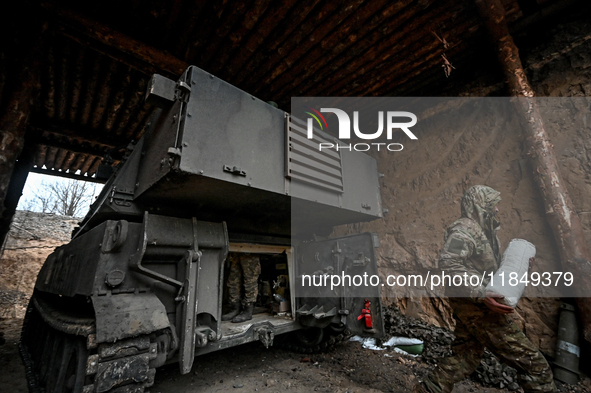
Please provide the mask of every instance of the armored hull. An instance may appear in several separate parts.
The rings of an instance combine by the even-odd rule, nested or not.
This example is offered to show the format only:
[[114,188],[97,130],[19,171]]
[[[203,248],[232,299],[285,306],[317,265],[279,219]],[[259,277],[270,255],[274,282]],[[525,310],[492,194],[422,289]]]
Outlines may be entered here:
[[[122,166],[114,174],[69,243],[51,254],[40,272],[26,317],[20,344],[31,392],[144,392],[153,382],[157,367],[177,361],[183,374],[190,372],[197,355],[258,340],[266,346],[279,343],[307,352],[325,349],[352,332],[378,336],[384,331],[378,289],[361,297],[344,289],[298,292],[298,279],[305,275],[348,272],[377,274],[374,251],[378,244],[376,236],[365,234],[335,239],[325,238],[335,225],[374,220],[382,215],[375,160],[358,152],[318,152],[313,143],[335,139],[319,132],[312,140],[306,138],[303,122],[193,66],[176,82],[154,75],[146,99],[162,109]],[[251,320],[241,323],[223,322],[221,317],[227,296],[228,254],[256,254],[261,266],[255,311]],[[364,309],[373,316],[373,327],[357,319]]]

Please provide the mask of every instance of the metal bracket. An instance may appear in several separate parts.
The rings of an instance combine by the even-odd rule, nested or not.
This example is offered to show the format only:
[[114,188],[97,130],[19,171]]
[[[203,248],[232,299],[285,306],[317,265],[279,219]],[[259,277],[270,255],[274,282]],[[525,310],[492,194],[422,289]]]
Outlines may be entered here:
[[101,251],[104,253],[108,253],[116,251],[124,244],[127,238],[129,224],[126,220],[121,220],[116,222],[109,222],[107,226],[101,247]]
[[341,250],[340,245],[338,241],[336,241],[333,247],[332,252],[334,254],[338,254],[342,253],[342,248]]
[[221,333],[219,337],[218,336],[215,331],[209,328],[202,328],[196,330],[196,338],[197,336],[196,345],[198,347],[203,347],[207,345],[207,343],[212,342],[218,341],[221,337]]
[[239,167],[235,166],[231,167],[226,165],[223,166],[223,171],[226,172],[245,177],[246,175],[246,171],[240,169]]
[[188,102],[191,91],[191,88],[189,84],[184,81],[179,81],[177,84],[177,88],[175,92],[175,98],[180,101],[184,102]]
[[180,148],[173,147],[169,147],[167,151],[167,153],[171,156],[177,157],[181,157],[182,153]]
[[377,233],[372,233],[372,244],[374,248],[379,248],[380,246],[380,242],[379,237]]
[[[198,273],[200,268],[200,262],[201,252],[188,249],[185,255],[186,272],[185,276],[186,278],[183,287],[183,295],[184,301],[182,305],[182,320],[179,356],[179,362],[181,374],[186,374],[190,372],[193,363],[195,350],[196,338],[195,330],[197,302],[197,291],[196,286]],[[207,339],[204,343],[207,344]]]
[[365,266],[369,263],[371,262],[370,258],[364,256],[363,253],[358,253],[358,255],[357,259],[354,259],[352,264],[354,265],[352,266]]
[[129,263],[132,268],[149,277],[168,284],[178,288],[182,288],[184,284],[179,281],[151,270],[144,267],[141,263],[147,247],[147,231],[149,215],[147,211],[144,214],[144,219],[142,225],[140,241],[136,253],[130,256]]
[[114,203],[119,206],[124,206],[128,207],[132,205],[133,198],[134,194],[133,191],[121,190],[114,186],[111,191],[111,194],[109,200],[110,203]]
[[192,218],[193,240],[193,246],[192,250],[187,250],[185,257],[186,270],[185,275],[185,280],[183,288],[183,296],[185,300],[182,306],[182,319],[179,355],[179,363],[181,374],[185,374],[190,373],[194,359],[196,343],[202,346],[207,345],[208,339],[212,336],[209,331],[196,331],[196,324],[198,303],[197,294],[197,285],[201,268],[201,259],[202,253],[198,248],[197,221],[195,217]]
[[148,103],[164,109],[169,108],[176,98],[175,87],[175,82],[161,75],[155,74],[151,78],[146,91],[145,100]]

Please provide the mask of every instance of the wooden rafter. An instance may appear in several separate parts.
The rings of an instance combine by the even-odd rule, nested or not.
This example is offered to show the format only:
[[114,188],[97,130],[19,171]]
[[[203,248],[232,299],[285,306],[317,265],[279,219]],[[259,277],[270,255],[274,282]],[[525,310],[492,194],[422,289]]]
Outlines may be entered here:
[[57,31],[83,45],[90,45],[98,51],[114,59],[137,69],[149,75],[160,73],[176,77],[180,76],[188,66],[187,63],[164,51],[159,50],[78,13],[51,3],[47,2],[42,4],[43,9],[48,12],[50,19],[57,24]]

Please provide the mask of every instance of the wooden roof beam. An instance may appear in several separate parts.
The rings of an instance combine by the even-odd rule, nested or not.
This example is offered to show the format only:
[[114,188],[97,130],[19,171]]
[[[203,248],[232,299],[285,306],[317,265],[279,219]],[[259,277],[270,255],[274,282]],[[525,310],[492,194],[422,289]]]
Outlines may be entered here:
[[69,128],[47,120],[42,122],[35,119],[29,127],[29,131],[33,133],[35,141],[40,140],[71,140],[77,142],[69,144],[72,148],[78,144],[88,144],[94,146],[99,150],[108,150],[120,145],[127,144],[130,140],[123,136],[100,135],[96,137],[97,133],[84,127]]
[[56,23],[58,32],[85,46],[89,46],[101,53],[138,70],[148,75],[159,73],[176,78],[185,71],[189,64],[164,51],[155,48],[78,13],[61,7],[51,2],[43,2],[42,6],[49,16],[50,20]]

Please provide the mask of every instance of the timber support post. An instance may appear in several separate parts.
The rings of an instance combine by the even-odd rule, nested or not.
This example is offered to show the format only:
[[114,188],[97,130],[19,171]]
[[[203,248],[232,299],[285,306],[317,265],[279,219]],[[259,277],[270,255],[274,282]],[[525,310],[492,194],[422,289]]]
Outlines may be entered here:
[[591,303],[588,298],[591,294],[591,268],[590,255],[585,240],[580,220],[568,193],[560,172],[553,146],[550,142],[535,98],[535,94],[528,80],[522,65],[517,48],[509,32],[505,19],[505,11],[500,0],[475,0],[479,12],[485,23],[489,37],[496,47],[498,59],[502,68],[512,96],[521,98],[514,99],[514,104],[525,125],[523,129],[526,149],[534,171],[534,178],[542,196],[547,219],[552,229],[559,251],[563,270],[572,272],[575,280],[574,291],[583,325],[583,330],[586,341],[591,342]]
[[[33,146],[27,142],[20,156],[14,166],[13,172],[10,180],[3,206],[4,210],[0,219],[0,244],[3,244],[9,231],[12,220],[30,170],[33,166],[34,150]],[[0,258],[2,254],[0,250]]]
[[[46,22],[31,26],[37,34],[23,59],[21,71],[18,76],[18,81],[11,93],[7,104],[2,110],[0,116],[0,228],[4,228],[10,225],[24,182],[20,173],[20,180],[11,181],[15,172],[15,167],[20,166],[18,172],[21,172],[26,165],[27,157],[21,157],[25,143],[25,135],[30,115],[34,109],[40,89],[40,71],[44,38],[47,27]],[[1,230],[0,244],[4,244],[5,230]],[[20,183],[22,183],[19,190],[15,190]],[[23,159],[19,165],[19,159]]]

